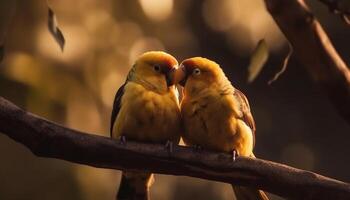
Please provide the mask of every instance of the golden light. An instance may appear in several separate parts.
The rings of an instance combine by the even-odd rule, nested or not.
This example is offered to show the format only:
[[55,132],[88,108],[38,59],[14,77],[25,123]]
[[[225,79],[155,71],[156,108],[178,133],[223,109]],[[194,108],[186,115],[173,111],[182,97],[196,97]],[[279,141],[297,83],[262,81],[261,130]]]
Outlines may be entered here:
[[253,50],[258,43],[258,41],[254,42],[251,30],[247,27],[243,25],[239,24],[234,25],[234,29],[227,32],[227,42],[235,53],[238,55],[244,56],[246,55],[250,55]]
[[162,21],[168,18],[171,14],[173,10],[173,4],[174,4],[173,0],[139,0],[139,2],[146,16],[150,19],[154,21]]
[[99,9],[95,9],[91,11],[90,11],[88,16],[84,17],[84,21],[83,21],[88,30],[93,31],[95,31],[103,27],[103,25],[111,25],[107,23],[112,20],[112,18],[109,13],[104,10]]
[[124,83],[126,75],[118,73],[119,72],[113,71],[107,74],[102,81],[100,90],[101,92],[101,96],[103,103],[107,106],[111,107],[113,104],[115,94],[120,86]]
[[40,54],[53,59],[68,63],[72,61],[76,61],[82,58],[87,56],[87,53],[89,53],[91,48],[89,35],[87,33],[85,29],[80,26],[70,25],[67,24],[62,28],[66,41],[63,53],[47,30],[46,24],[42,24],[38,29],[37,36],[37,48]]
[[119,54],[127,58],[128,58],[131,47],[134,43],[136,41],[141,38],[143,34],[142,31],[142,30],[139,25],[131,21],[123,21],[119,23],[118,22],[119,29],[122,30],[123,30],[123,34],[120,34],[116,36],[118,40],[118,45],[115,46],[116,50],[118,53]]
[[6,75],[12,79],[32,86],[36,86],[40,85],[41,73],[40,69],[38,65],[40,65],[33,58],[26,54],[22,53],[15,53],[11,55],[10,55],[8,59],[5,70]]
[[149,37],[143,37],[136,41],[132,46],[129,55],[129,57],[130,67],[139,55],[148,51],[152,51],[159,50],[164,51],[164,47],[163,45],[158,39]]
[[226,32],[228,42],[238,54],[249,54],[256,46],[259,40],[265,39],[270,49],[273,51],[277,50],[283,46],[286,40],[274,21],[266,9],[264,2],[260,0],[253,0],[235,1],[225,0],[220,2],[213,0],[207,0],[203,5],[203,16],[207,25],[213,29],[213,30]]
[[221,31],[226,31],[233,26],[237,17],[236,16],[234,10],[238,1],[226,0],[222,0],[219,2],[216,0],[206,0],[203,5],[203,6],[202,10],[204,19],[209,26],[214,30]]
[[68,127],[75,129],[87,132],[101,133],[101,117],[99,113],[96,105],[90,94],[83,89],[78,86],[71,86],[69,89],[69,94],[67,98],[67,103],[66,122]]

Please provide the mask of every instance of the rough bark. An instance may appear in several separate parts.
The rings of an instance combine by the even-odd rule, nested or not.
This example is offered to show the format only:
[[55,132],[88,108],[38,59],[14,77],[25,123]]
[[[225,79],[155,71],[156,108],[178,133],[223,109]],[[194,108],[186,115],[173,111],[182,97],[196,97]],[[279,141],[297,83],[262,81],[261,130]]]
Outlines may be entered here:
[[175,146],[171,155],[162,144],[147,144],[128,141],[125,145],[109,138],[81,132],[64,127],[36,116],[19,108],[12,103],[0,97],[0,132],[24,145],[36,155],[42,157],[55,158],[95,167],[123,170],[146,170],[152,172],[164,174],[189,176],[239,185],[253,187],[286,197],[296,199],[350,199],[350,185],[346,183],[319,175],[315,173],[294,168],[281,164],[265,160],[240,157],[233,162],[230,154],[203,151],[198,152],[188,147]]
[[303,0],[265,0],[266,5],[268,10],[282,31],[293,47],[294,53],[300,62],[305,66],[315,82],[322,87],[337,110],[346,121],[350,124],[350,71],[348,67],[344,62],[335,49],[321,25],[309,9]]

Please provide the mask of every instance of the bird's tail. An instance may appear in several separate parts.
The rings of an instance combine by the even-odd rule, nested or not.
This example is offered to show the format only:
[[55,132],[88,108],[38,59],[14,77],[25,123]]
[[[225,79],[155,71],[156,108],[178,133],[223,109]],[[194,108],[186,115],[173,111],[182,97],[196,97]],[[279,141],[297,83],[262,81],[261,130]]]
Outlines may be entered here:
[[154,176],[152,173],[144,172],[137,172],[123,171],[119,188],[116,199],[119,200],[150,200],[150,196],[149,192],[150,188],[154,181]]
[[269,199],[265,193],[263,191],[248,187],[238,186],[234,186],[232,185],[235,195],[237,200],[269,200]]

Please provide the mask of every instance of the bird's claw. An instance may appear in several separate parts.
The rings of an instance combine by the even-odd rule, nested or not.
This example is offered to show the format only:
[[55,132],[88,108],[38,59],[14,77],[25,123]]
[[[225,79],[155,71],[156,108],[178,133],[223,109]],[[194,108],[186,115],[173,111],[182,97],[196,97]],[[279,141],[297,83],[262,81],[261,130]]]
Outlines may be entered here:
[[169,140],[168,139],[165,145],[166,150],[167,149],[169,154],[172,154],[173,152],[173,142]]
[[234,149],[232,151],[232,161],[236,161],[236,159],[239,155],[238,151]]
[[119,140],[120,144],[125,145],[127,141],[125,136],[121,136]]

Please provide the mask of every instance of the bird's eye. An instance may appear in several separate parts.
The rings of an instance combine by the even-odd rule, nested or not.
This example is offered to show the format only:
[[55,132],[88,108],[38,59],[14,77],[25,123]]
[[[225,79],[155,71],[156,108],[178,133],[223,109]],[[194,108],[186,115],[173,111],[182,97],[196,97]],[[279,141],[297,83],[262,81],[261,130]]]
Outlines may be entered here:
[[153,67],[154,71],[159,72],[161,71],[161,67],[158,65],[154,65]]
[[200,75],[201,74],[201,70],[199,68],[195,68],[193,71],[193,75]]

